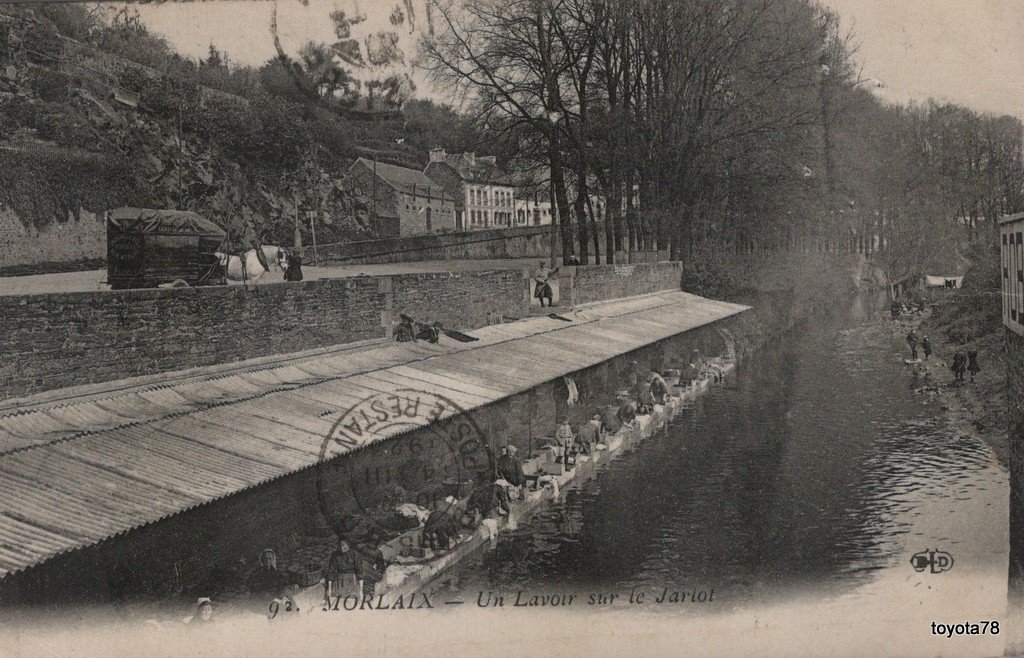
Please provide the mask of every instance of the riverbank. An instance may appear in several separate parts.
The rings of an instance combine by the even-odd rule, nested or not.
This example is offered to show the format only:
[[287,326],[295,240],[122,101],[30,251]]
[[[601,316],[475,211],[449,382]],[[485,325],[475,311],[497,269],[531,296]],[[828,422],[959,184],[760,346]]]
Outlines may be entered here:
[[[936,396],[940,400],[951,427],[959,434],[973,437],[989,445],[1004,468],[1009,468],[1009,442],[1005,412],[1006,406],[1005,339],[1001,333],[986,333],[960,345],[946,338],[940,318],[930,310],[895,321],[892,325],[895,338],[899,344],[903,358],[910,358],[910,352],[904,337],[913,327],[920,337],[928,336],[933,352],[927,361],[923,360],[923,354],[919,348],[920,363],[907,365],[914,368],[920,379],[915,390],[920,394]],[[963,383],[957,383],[951,368],[954,354],[959,350],[965,353],[969,350],[978,350],[978,360],[981,370],[972,381],[968,372]]]

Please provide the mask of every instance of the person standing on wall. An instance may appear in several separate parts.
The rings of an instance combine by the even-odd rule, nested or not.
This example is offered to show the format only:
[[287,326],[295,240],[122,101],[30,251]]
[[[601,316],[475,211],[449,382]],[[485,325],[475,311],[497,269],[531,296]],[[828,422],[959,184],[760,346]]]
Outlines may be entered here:
[[553,304],[553,291],[550,284],[550,278],[558,272],[559,268],[549,269],[545,261],[541,260],[539,266],[533,276],[535,283],[534,297],[539,300],[541,307],[545,307],[544,300],[546,299],[550,308]]

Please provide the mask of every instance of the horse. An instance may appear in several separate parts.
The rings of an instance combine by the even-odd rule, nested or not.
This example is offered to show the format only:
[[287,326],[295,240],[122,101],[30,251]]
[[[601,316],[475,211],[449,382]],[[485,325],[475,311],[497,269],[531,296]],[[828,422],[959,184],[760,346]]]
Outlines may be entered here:
[[[240,281],[245,284],[250,282],[256,284],[262,276],[269,271],[262,263],[257,250],[253,248],[244,253],[244,257],[219,252],[215,254],[225,271],[226,278],[230,281]],[[287,270],[288,262],[288,252],[283,248],[278,246],[262,245],[261,250],[265,260],[271,268],[276,267],[283,271]]]

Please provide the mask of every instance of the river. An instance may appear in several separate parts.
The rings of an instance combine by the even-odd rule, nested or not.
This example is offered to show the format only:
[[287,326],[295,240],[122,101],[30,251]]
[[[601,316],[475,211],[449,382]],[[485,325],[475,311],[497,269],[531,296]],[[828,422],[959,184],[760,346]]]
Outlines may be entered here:
[[[454,593],[472,602],[479,592],[626,591],[714,593],[711,601],[685,609],[726,611],[800,600],[846,605],[920,605],[921,601],[959,596],[976,597],[979,606],[998,615],[1006,597],[1008,476],[986,444],[950,431],[937,401],[913,391],[919,387],[876,297],[861,295],[819,314],[741,363],[735,378],[678,415],[663,435],[653,437],[533,520],[502,536],[497,546],[448,582]],[[915,572],[910,557],[923,550],[943,550],[955,562],[947,573]]]

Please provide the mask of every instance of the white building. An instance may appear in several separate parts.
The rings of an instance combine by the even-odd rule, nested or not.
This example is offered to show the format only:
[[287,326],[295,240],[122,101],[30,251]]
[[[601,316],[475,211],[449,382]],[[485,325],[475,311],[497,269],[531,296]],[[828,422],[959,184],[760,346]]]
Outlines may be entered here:
[[503,228],[513,226],[515,221],[515,189],[513,181],[497,164],[495,156],[477,156],[473,153],[448,154],[442,149],[435,149],[430,152],[430,162],[423,173],[433,181],[444,187],[447,193],[456,198],[456,230],[476,230],[492,228]]

